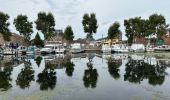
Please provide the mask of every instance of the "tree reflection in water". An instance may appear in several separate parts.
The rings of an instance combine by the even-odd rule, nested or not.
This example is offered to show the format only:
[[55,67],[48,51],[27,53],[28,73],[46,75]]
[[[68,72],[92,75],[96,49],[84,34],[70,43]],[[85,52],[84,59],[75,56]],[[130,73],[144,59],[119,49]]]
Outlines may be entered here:
[[113,78],[115,79],[119,79],[120,77],[119,70],[120,72],[119,68],[122,64],[122,60],[109,59],[108,62],[108,71]]
[[74,70],[74,66],[75,66],[73,62],[72,63],[70,59],[69,61],[64,64],[65,69],[66,68],[65,72],[70,78],[73,74]]
[[48,90],[50,87],[50,89],[54,89],[55,88],[57,79],[55,70],[57,66],[57,65],[49,63],[46,63],[45,65],[45,69],[41,72],[43,73],[38,74],[38,78],[37,81],[40,85],[40,89],[43,90]]
[[18,75],[16,82],[16,84],[20,86],[20,88],[25,89],[25,88],[30,86],[30,82],[33,81],[34,81],[34,71],[31,67],[31,63],[29,62],[24,62],[24,66],[25,64],[24,68],[22,68],[20,73]]
[[4,58],[1,58],[0,63],[0,91],[6,91],[12,87],[11,83],[10,83],[12,80],[10,76],[11,76],[11,72],[13,71],[13,66],[11,65],[13,65],[11,60],[8,59],[8,60]]
[[38,67],[40,66],[42,59],[41,55],[40,57],[39,55],[35,60],[36,63]]
[[88,69],[85,70],[83,79],[84,83],[84,86],[87,88],[91,88],[89,87],[94,88],[95,88],[97,83],[98,78],[98,74],[97,69],[94,69],[93,66],[92,62],[93,57],[91,58],[90,56],[89,58],[89,62],[87,64]]
[[166,66],[163,66],[158,63],[156,65],[152,65],[147,63],[143,60],[135,60],[129,59],[128,64],[127,62],[125,71],[124,80],[127,81],[134,83],[139,83],[145,79],[148,79],[148,83],[155,86],[156,85],[162,85],[165,79],[165,75],[168,74],[164,71],[166,70]]

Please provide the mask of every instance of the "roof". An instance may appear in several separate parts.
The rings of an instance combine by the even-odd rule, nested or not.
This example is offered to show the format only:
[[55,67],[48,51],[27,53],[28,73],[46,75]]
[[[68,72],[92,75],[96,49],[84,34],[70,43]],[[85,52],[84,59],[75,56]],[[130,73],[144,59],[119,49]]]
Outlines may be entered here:
[[10,43],[19,43],[21,45],[28,45],[29,43],[30,42],[26,41],[24,37],[15,33],[12,33],[11,36],[11,40],[9,42],[5,41],[4,40],[3,36],[0,32],[0,44],[2,45]]
[[73,40],[73,43],[84,43],[84,44],[88,42],[84,39],[76,39],[78,40]]

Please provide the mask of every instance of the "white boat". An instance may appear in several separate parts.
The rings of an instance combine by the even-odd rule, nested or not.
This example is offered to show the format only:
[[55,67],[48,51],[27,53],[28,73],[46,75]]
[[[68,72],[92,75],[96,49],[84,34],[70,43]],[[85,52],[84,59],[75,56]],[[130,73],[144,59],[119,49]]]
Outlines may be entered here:
[[53,47],[53,48],[56,54],[57,53],[64,53],[65,51],[65,50],[64,46],[60,45],[57,45]]
[[112,50],[108,43],[103,43],[102,48],[102,52],[105,53],[111,53],[111,49]]
[[154,52],[154,46],[153,45],[149,45],[147,46],[146,47],[146,51],[149,52]]
[[71,49],[70,52],[73,53],[80,53],[84,51],[82,48],[80,43],[75,43],[71,45]]
[[12,48],[5,48],[3,52],[4,55],[12,55],[16,53],[14,52],[16,51],[12,50]]
[[35,46],[29,46],[27,49],[26,53],[27,55],[31,54],[35,54],[40,50]]
[[115,44],[113,45],[112,46],[112,52],[125,53],[129,52],[129,47],[125,44]]
[[130,48],[130,51],[133,52],[145,52],[145,46],[142,44],[132,44]]
[[46,46],[40,50],[40,53],[43,54],[50,54],[54,52],[52,48],[47,46]]
[[170,46],[168,45],[160,45],[162,46],[158,46],[153,49],[156,51],[170,51]]
[[28,47],[23,46],[19,46],[17,49],[19,54],[26,54],[27,48]]

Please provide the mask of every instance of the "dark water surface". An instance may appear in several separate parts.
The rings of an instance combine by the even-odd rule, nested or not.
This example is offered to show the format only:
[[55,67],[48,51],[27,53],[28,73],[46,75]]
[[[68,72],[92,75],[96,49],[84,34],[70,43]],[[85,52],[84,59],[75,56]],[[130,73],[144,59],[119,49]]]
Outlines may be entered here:
[[0,100],[170,100],[170,54],[166,53],[152,54],[114,54],[110,55],[94,54],[87,54],[65,55],[59,55],[37,56],[28,56],[18,57],[8,56],[0,57]]

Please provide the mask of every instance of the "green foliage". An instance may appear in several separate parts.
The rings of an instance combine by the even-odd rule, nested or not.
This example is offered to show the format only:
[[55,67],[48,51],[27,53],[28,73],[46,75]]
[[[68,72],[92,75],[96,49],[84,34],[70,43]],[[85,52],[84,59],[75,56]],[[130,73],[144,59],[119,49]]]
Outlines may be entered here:
[[131,57],[126,65],[124,77],[124,81],[128,81],[132,83],[139,84],[143,81],[145,80],[149,80],[148,81],[149,84],[154,86],[158,85],[162,85],[163,84],[165,80],[166,70],[167,67],[163,65],[159,64],[151,65],[147,63],[146,64],[144,60],[133,60]]
[[108,30],[108,38],[111,39],[118,37],[120,33],[119,26],[120,28],[120,24],[118,22],[114,22],[116,23],[113,23],[113,26],[112,24]]
[[42,72],[38,74],[38,78],[37,81],[40,85],[40,89],[42,90],[46,90],[51,89],[51,90],[55,88],[57,80],[56,73],[55,68],[56,70],[56,65],[49,63],[45,63],[45,68]]
[[40,67],[41,62],[43,58],[40,56],[38,56],[35,60],[38,67]]
[[55,30],[54,28],[55,26],[55,20],[53,14],[51,13],[46,14],[45,12],[41,12],[39,13],[38,14],[38,19],[35,21],[37,30],[40,30],[44,35],[45,39],[46,39],[50,38],[53,34]]
[[28,17],[25,15],[18,15],[17,18],[14,19],[14,24],[13,22],[14,26],[15,24],[16,30],[20,32],[20,34],[24,36],[26,40],[30,40],[31,33],[33,32],[32,28],[33,28],[32,24],[33,23],[28,21]]
[[138,38],[143,37],[150,35],[150,29],[149,31],[150,27],[149,20],[141,19],[141,17],[134,17],[136,18],[131,18],[127,20],[124,20],[124,25],[126,29],[125,28],[126,35],[128,38],[128,42],[130,45],[134,42],[134,38],[136,37],[140,37]]
[[64,66],[66,68],[65,73],[70,77],[73,75],[74,69],[75,64],[73,62],[69,61],[65,63]]
[[9,16],[8,15],[3,13],[4,12],[0,12],[0,33],[2,34],[5,41],[10,41],[11,32],[10,31],[8,27],[9,27],[10,23],[8,22]]
[[166,24],[166,20],[164,16],[162,15],[154,14],[149,17],[150,29],[151,32],[157,34],[158,38],[160,38],[160,36],[163,36],[161,35],[166,34],[166,28],[169,26]]
[[108,71],[113,78],[115,79],[119,79],[120,77],[120,72],[119,74],[120,69],[119,68],[122,64],[122,62],[118,60],[112,60],[110,61],[109,59],[108,64]]
[[18,75],[16,82],[16,84],[20,86],[20,88],[24,89],[29,87],[32,80],[33,82],[34,80],[34,70],[29,66],[25,67],[24,67]]
[[87,88],[96,88],[97,85],[98,75],[97,69],[95,69],[93,68],[93,64],[89,63],[87,63],[88,70],[87,68],[84,72],[83,80],[84,84],[84,86]]
[[39,33],[37,33],[34,40],[33,39],[33,43],[34,45],[43,47],[44,45],[44,43],[42,39],[40,38]]
[[63,38],[67,40],[68,41],[72,41],[74,38],[74,34],[71,26],[67,26],[64,32],[64,34]]
[[87,39],[90,38],[94,37],[92,35],[92,34],[97,32],[97,28],[98,28],[96,16],[94,13],[89,14],[91,15],[87,14],[84,14],[82,23],[84,28],[84,32],[87,33]]
[[141,17],[137,17],[128,19],[129,20],[124,20],[124,23],[126,35],[128,39],[128,43],[131,45],[134,41],[134,38],[137,37],[146,37],[151,35],[156,34],[158,38],[164,34],[166,34],[166,30],[168,26],[166,23],[166,21],[164,17],[164,16],[156,14],[154,14],[150,16],[149,19],[141,19]]

